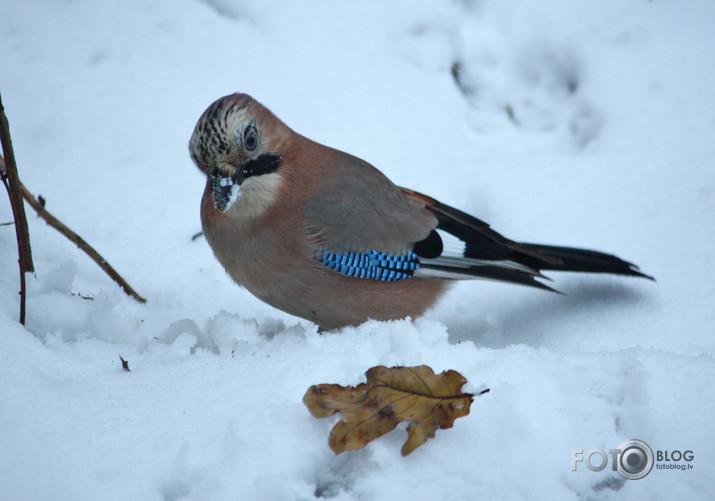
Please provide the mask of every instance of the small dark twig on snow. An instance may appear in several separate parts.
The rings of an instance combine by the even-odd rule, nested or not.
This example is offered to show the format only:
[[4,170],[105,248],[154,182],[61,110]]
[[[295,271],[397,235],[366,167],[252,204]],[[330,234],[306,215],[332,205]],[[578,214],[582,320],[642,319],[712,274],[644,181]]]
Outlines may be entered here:
[[120,355],[119,357],[122,365],[122,369],[127,372],[131,372],[129,366],[128,361],[126,360]]

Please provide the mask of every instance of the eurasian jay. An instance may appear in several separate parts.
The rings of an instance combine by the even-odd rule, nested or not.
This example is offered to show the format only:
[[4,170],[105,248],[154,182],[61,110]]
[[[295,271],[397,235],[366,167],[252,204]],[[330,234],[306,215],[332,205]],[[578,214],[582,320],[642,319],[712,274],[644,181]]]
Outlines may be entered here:
[[[385,175],[363,160],[315,142],[293,131],[258,101],[245,94],[231,94],[212,103],[197,121],[189,146],[192,160],[208,177],[201,204],[201,218],[204,234],[215,255],[234,281],[271,306],[314,322],[324,331],[361,323],[369,319],[386,320],[420,316],[433,305],[455,280],[469,278],[491,279],[553,290],[541,282],[541,270],[599,272],[650,278],[633,265],[615,256],[591,250],[514,242],[494,231],[486,223],[420,193],[394,185]],[[444,243],[459,243],[451,248]]]

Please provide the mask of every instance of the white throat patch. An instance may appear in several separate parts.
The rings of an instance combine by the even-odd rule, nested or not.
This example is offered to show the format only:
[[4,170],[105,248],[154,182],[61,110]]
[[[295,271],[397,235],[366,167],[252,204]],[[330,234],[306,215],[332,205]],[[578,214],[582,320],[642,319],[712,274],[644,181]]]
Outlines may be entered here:
[[277,198],[279,189],[282,182],[282,177],[278,172],[246,178],[241,185],[233,185],[231,192],[231,197],[229,203],[225,212],[235,212],[234,216],[244,219],[250,219],[260,216],[274,204]]

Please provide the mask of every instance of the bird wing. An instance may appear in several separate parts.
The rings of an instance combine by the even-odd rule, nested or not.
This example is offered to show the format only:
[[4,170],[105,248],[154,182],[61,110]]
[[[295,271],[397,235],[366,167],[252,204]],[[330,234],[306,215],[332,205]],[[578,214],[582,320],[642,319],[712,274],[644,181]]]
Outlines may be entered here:
[[319,179],[313,178],[312,194],[306,204],[305,218],[307,222],[307,230],[312,239],[315,259],[322,264],[336,271],[350,276],[391,281],[411,278],[420,265],[420,258],[415,250],[417,244],[429,237],[438,223],[437,217],[427,209],[422,201],[406,194],[373,166],[357,158],[335,150],[314,170],[322,175]]
[[407,194],[371,165],[355,157],[335,151],[336,155],[345,155],[330,163],[330,170],[325,169],[329,174],[324,177],[307,203],[306,214],[310,232],[316,236],[317,243],[324,249],[331,252],[360,252],[368,250],[376,250],[388,254],[398,256],[411,251],[415,243],[425,239],[438,224],[437,217],[425,208],[425,203]]
[[510,260],[507,248],[513,243],[489,229],[487,224],[416,192],[395,186],[389,179],[372,166],[354,157],[348,157],[339,163],[338,171],[323,183],[317,194],[308,202],[306,215],[315,244],[315,259],[322,264],[345,275],[391,281],[419,276],[428,278],[457,279],[481,278],[505,281],[549,289],[534,278],[540,276],[537,270]]
[[[338,272],[360,278],[373,278],[390,281],[418,276],[451,279],[484,278],[513,282],[549,289],[533,278],[540,276],[537,270],[511,260],[507,250],[510,245],[516,245],[490,229],[487,224],[411,190],[397,187],[383,174],[371,165],[353,156],[331,149],[315,172],[320,172],[322,177],[314,180],[313,192],[306,206],[307,229],[313,240],[316,260]],[[445,247],[445,241],[458,244]]]

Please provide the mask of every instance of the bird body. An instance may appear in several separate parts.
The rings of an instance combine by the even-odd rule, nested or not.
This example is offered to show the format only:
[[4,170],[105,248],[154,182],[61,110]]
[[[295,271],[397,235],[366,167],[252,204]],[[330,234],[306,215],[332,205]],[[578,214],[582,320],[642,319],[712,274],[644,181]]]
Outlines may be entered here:
[[[265,107],[246,94],[234,94],[215,101],[199,119],[190,142],[191,158],[208,177],[201,204],[201,221],[207,240],[216,256],[233,280],[269,305],[314,322],[324,330],[359,324],[369,319],[384,320],[420,316],[439,299],[455,278],[490,278],[550,289],[539,281],[540,269],[606,272],[642,276],[635,266],[613,256],[595,251],[512,242],[490,229],[486,223],[423,195],[394,185],[385,175],[361,159],[317,143],[291,130]],[[443,239],[449,235],[463,247],[450,254],[444,248]]]

